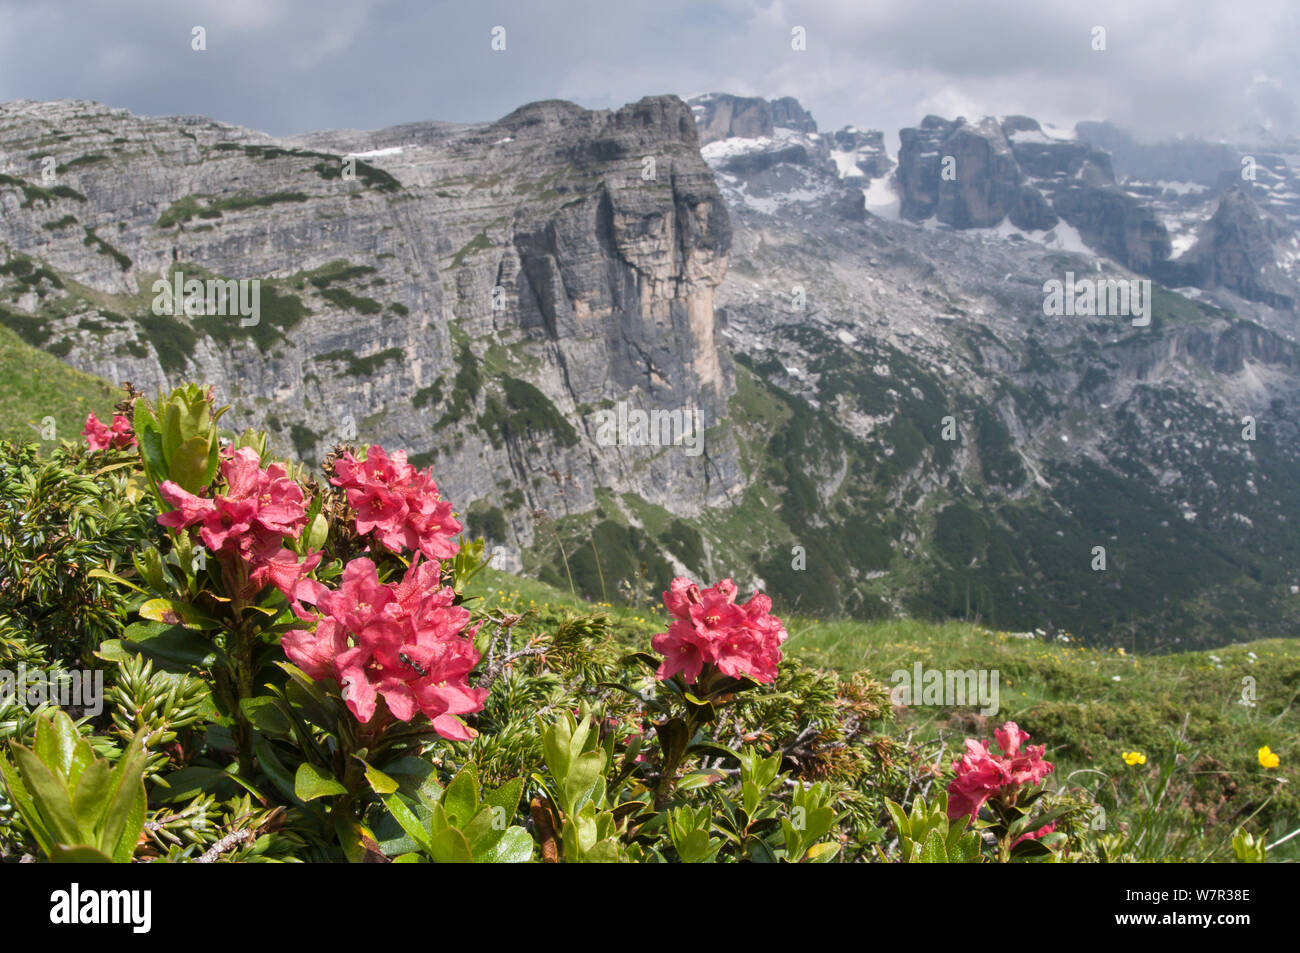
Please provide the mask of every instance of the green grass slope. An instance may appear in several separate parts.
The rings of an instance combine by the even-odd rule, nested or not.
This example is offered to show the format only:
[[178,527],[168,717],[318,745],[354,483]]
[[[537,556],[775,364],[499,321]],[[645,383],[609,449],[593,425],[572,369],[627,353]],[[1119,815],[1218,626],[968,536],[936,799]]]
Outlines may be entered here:
[[107,423],[111,419],[112,409],[121,396],[117,388],[100,379],[73,369],[55,357],[24,342],[10,329],[0,326],[0,439],[19,441],[39,440],[43,419],[48,416],[54,418],[56,439],[78,440],[87,413],[93,412]]

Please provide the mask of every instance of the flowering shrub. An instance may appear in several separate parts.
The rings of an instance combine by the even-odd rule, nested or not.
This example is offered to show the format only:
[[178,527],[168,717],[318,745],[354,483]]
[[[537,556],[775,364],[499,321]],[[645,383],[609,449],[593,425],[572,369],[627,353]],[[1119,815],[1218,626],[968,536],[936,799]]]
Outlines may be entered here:
[[987,741],[965,740],[965,755],[954,764],[956,776],[949,786],[948,814],[950,818],[976,815],[988,799],[996,797],[1005,804],[1014,804],[1021,787],[1037,785],[1053,770],[1054,765],[1043,760],[1044,746],[1030,746],[1020,750],[1030,736],[1013,722],[1007,722],[993,734],[1002,754],[992,752]]
[[666,657],[658,672],[659,679],[667,679],[680,672],[688,684],[696,684],[707,664],[731,678],[749,677],[762,685],[774,681],[781,656],[779,646],[788,636],[780,620],[770,614],[771,600],[765,595],[756,592],[747,603],[736,605],[737,588],[730,578],[702,591],[693,581],[679,577],[672,582],[670,591],[663,594],[664,605],[675,618],[667,632],[655,636],[652,643],[655,650]]
[[158,515],[159,524],[176,530],[200,525],[199,535],[207,549],[220,558],[236,593],[245,599],[269,583],[291,598],[298,581],[320,563],[320,553],[312,553],[303,561],[283,545],[286,539],[297,539],[305,526],[307,515],[302,488],[287,476],[286,468],[278,462],[261,469],[259,455],[247,446],[226,454],[220,465],[225,490],[206,497],[195,496],[168,479],[159,484],[161,500],[177,509]]
[[[129,389],[110,427],[88,416],[85,449],[64,446],[43,464],[30,448],[0,458],[0,658],[47,664],[69,657],[105,670],[106,710],[51,717],[48,705],[29,713],[1,698],[0,857],[171,861],[262,860],[449,862],[965,862],[1125,857],[1142,838],[1089,835],[1080,819],[1095,802],[1049,786],[1054,767],[1014,721],[994,730],[995,744],[970,739],[951,771],[940,762],[947,740],[918,743],[891,727],[890,691],[863,671],[844,677],[782,656],[787,630],[761,591],[742,603],[731,578],[709,585],[678,577],[663,594],[667,625],[659,632],[583,607],[493,608],[473,587],[485,570],[483,540],[471,540],[429,471],[380,446],[335,448],[324,460],[322,481],[275,457],[264,433],[223,430],[211,390],[188,385],[151,401]],[[65,796],[83,760],[124,780],[114,801]],[[1263,748],[1258,771],[1274,779],[1285,761]],[[1241,836],[1237,853],[1254,858],[1265,850]]]
[[371,534],[386,547],[396,552],[420,552],[429,560],[451,559],[460,548],[452,538],[462,531],[463,525],[453,517],[452,503],[441,500],[430,470],[421,471],[408,464],[405,451],[396,451],[390,456],[380,446],[371,446],[364,459],[359,462],[350,451],[335,460],[332,484],[345,489],[349,505],[356,511],[356,531],[362,535]]
[[111,426],[107,426],[100,422],[94,413],[90,413],[87,418],[81,435],[86,438],[90,451],[97,452],[109,449],[129,449],[137,445],[137,441],[127,418],[121,415],[114,415]]
[[288,658],[314,679],[333,678],[340,686],[348,708],[362,723],[369,723],[384,706],[397,720],[408,722],[421,711],[443,738],[467,740],[475,733],[455,716],[480,711],[488,691],[468,685],[467,677],[481,657],[471,643],[478,626],[465,630],[471,613],[453,603],[456,595],[450,587],[440,587],[438,564],[413,562],[399,584],[380,584],[374,563],[365,557],[347,563],[340,588],[332,591],[317,583],[302,586],[301,598],[323,610],[313,632],[297,628],[284,634],[281,644]]
[[992,752],[988,742],[966,739],[964,756],[954,764],[955,776],[948,788],[947,812],[950,819],[970,818],[973,822],[987,805],[994,820],[976,827],[992,832],[999,846],[1000,859],[1015,859],[1017,848],[1024,844],[1021,854],[1041,856],[1041,851],[1064,844],[1064,836],[1055,836],[1054,814],[1034,814],[1034,805],[1044,792],[1036,787],[1055,769],[1052,763],[1043,760],[1044,746],[1025,746],[1031,735],[1009,720],[993,732],[1000,753]]

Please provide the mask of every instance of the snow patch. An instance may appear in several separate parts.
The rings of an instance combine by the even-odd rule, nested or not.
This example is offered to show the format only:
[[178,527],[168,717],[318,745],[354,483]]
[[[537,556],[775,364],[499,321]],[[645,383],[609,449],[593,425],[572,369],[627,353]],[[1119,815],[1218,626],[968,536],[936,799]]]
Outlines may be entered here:
[[404,146],[397,146],[356,153],[348,153],[348,157],[363,159],[377,158],[401,154],[406,147]]

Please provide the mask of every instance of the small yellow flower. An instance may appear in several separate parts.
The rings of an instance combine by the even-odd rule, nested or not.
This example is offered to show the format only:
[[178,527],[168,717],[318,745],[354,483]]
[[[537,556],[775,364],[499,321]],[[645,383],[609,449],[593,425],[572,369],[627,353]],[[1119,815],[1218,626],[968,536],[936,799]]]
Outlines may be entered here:
[[1261,766],[1267,769],[1277,768],[1280,763],[1280,759],[1278,755],[1272,752],[1269,746],[1265,745],[1258,750],[1258,759]]
[[1126,655],[1126,651],[1123,647],[1119,647],[1116,651],[1120,656]]
[[1123,759],[1128,766],[1136,766],[1145,765],[1147,759],[1145,755],[1136,751],[1126,751],[1122,753]]

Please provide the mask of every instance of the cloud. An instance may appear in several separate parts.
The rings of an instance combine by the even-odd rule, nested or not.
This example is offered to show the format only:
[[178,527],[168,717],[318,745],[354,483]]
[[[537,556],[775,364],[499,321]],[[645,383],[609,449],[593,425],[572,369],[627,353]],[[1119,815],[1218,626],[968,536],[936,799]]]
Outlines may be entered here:
[[[474,3],[418,0],[174,0],[164,5],[144,0],[68,0],[55,9],[34,0],[0,0],[0,99],[88,98],[151,115],[197,113],[283,135],[330,127],[371,128],[420,119],[491,120],[537,98],[567,98],[589,106],[615,106],[651,93],[721,91],[799,98],[825,129],[851,124],[894,133],[932,111],[947,116],[1022,113],[1067,126],[1080,119],[1110,118],[1148,138],[1184,133],[1233,135],[1244,122],[1300,134],[1300,69],[1293,51],[1300,34],[1300,6],[1287,0],[1219,1],[1193,5],[1173,0],[1094,0],[1083,6],[1068,0],[898,0],[794,2],[785,0],[657,0],[611,3],[600,0],[480,0]],[[207,29],[207,51],[190,49],[191,29],[198,24]],[[506,27],[506,51],[490,49],[492,27]],[[806,30],[807,50],[791,49],[791,29]],[[1093,27],[1106,28],[1106,50],[1092,49]]]

